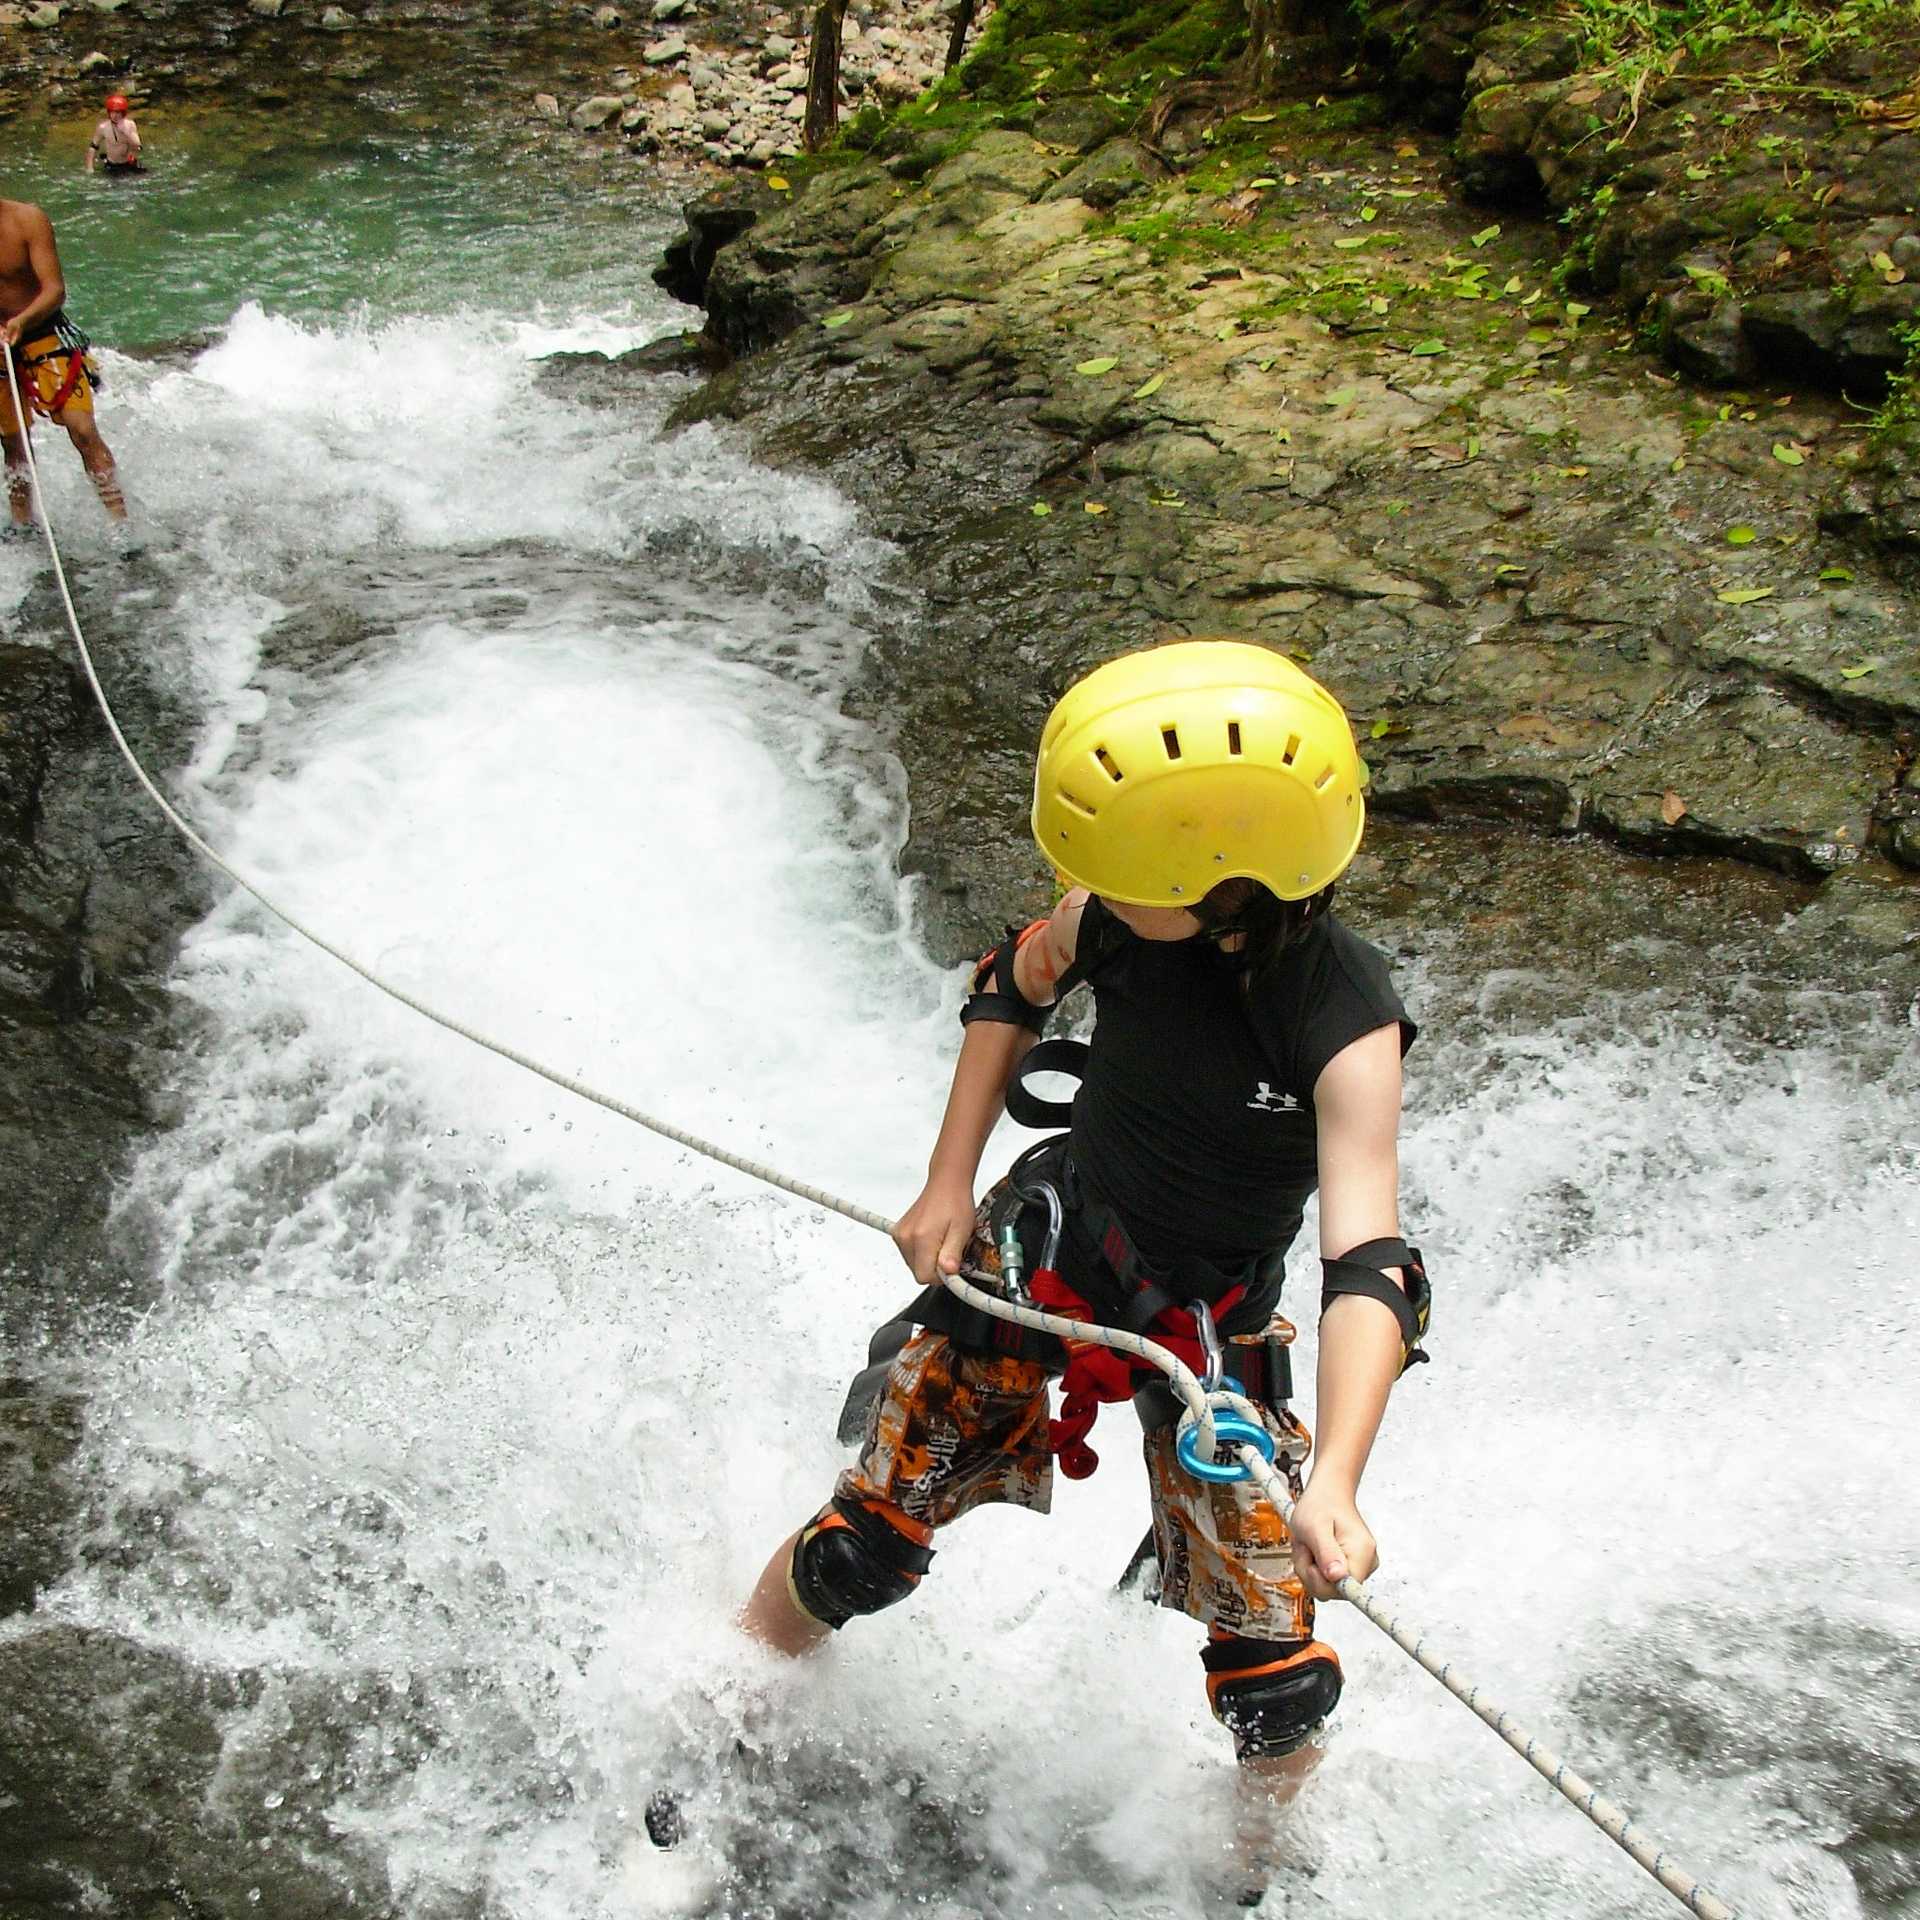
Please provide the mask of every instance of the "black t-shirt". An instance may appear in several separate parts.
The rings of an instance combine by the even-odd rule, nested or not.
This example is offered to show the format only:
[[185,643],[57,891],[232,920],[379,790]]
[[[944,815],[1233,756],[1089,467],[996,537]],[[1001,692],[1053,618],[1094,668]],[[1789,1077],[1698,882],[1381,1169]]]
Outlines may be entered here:
[[1313,1086],[1327,1063],[1351,1042],[1385,1025],[1399,1023],[1403,1053],[1416,1037],[1381,953],[1327,914],[1247,991],[1243,976],[1204,935],[1176,943],[1141,940],[1093,897],[1083,912],[1076,963],[1095,995],[1097,1021],[1084,1077],[1073,1104],[1071,1151],[1076,1165],[1124,1219],[1144,1254],[1165,1259],[1186,1251],[1224,1262],[1286,1246],[1297,1231],[1318,1174]]

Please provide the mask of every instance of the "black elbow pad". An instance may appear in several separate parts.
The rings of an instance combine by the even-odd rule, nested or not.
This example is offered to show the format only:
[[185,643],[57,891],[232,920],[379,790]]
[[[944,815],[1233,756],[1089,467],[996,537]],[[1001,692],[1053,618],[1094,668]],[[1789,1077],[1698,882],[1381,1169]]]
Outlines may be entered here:
[[1022,1026],[1037,1034],[1043,1032],[1052,1009],[1034,1005],[1021,994],[1015,978],[1014,961],[1021,932],[1010,925],[1001,943],[983,955],[973,974],[969,994],[959,1014],[964,1026],[979,1020]]
[[[1401,1372],[1431,1358],[1420,1346],[1431,1320],[1431,1289],[1419,1250],[1398,1239],[1381,1238],[1355,1248],[1337,1259],[1323,1260],[1322,1314],[1342,1294],[1355,1294],[1378,1300],[1394,1313],[1399,1324],[1402,1343]],[[1390,1277],[1390,1270],[1397,1267],[1405,1273],[1405,1290]]]

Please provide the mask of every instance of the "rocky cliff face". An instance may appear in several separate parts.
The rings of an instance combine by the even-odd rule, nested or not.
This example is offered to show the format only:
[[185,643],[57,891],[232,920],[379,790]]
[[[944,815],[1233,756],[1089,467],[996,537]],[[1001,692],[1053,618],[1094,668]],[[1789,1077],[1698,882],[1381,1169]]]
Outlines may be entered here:
[[1519,834],[1594,833],[1631,850],[1721,854],[1834,890],[1886,950],[1900,950],[1916,930],[1909,776],[1920,703],[1910,590],[1822,518],[1823,490],[1854,469],[1866,440],[1858,415],[1833,398],[1774,385],[1732,400],[1697,395],[1639,349],[1629,331],[1557,286],[1559,231],[1536,220],[1491,220],[1459,203],[1444,145],[1355,110],[1266,102],[1150,148],[1053,102],[966,131],[902,125],[880,151],[819,170],[792,196],[747,190],[696,204],[668,279],[706,305],[708,334],[743,357],[684,411],[743,421],[769,457],[825,465],[902,547],[922,605],[876,652],[870,701],[893,721],[916,795],[910,861],[955,895],[954,923],[989,924],[1034,884],[1030,855],[985,823],[1018,820],[1031,742],[1050,698],[1093,661],[1164,633],[1248,632],[1305,658],[1350,707],[1373,767],[1375,816],[1434,824],[1497,821]]

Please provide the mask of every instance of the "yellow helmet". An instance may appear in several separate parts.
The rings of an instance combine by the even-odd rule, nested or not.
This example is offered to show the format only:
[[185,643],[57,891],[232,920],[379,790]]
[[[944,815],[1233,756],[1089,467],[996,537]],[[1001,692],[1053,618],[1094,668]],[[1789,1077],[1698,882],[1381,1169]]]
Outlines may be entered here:
[[1044,728],[1036,766],[1032,829],[1043,853],[1067,880],[1124,905],[1191,906],[1226,878],[1251,877],[1282,899],[1298,900],[1319,892],[1348,867],[1364,826],[1363,772],[1345,714],[1333,696],[1286,657],[1260,646],[1226,639],[1195,639],[1138,652],[1103,665],[1068,689]]

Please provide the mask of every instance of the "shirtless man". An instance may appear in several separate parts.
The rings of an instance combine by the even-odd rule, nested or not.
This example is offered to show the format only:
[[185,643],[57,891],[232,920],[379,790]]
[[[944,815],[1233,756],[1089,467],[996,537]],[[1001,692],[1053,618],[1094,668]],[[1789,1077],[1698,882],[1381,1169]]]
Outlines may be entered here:
[[126,96],[117,93],[108,96],[104,103],[105,117],[97,124],[86,152],[85,171],[94,172],[97,159],[106,173],[142,172],[141,142]]
[[[111,452],[95,427],[93,391],[85,337],[65,319],[62,309],[65,287],[51,223],[39,206],[0,198],[0,314],[0,346],[10,352],[23,401],[31,412],[39,412],[65,429],[112,519],[126,520],[127,511]],[[0,376],[0,443],[3,447],[12,524],[32,525],[26,439],[27,426],[16,410],[11,386]]]

